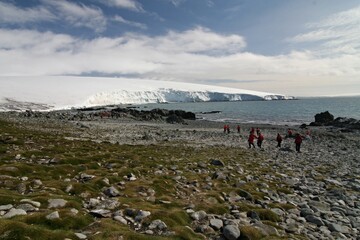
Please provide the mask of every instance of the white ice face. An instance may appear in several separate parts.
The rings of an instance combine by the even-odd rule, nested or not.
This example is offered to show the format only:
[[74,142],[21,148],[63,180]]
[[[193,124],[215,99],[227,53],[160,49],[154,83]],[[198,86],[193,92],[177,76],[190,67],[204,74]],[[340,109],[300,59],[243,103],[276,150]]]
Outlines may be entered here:
[[0,110],[6,110],[6,104],[20,102],[44,104],[51,109],[78,107],[83,107],[114,104],[132,104],[166,102],[190,102],[213,101],[226,101],[259,100],[290,99],[292,98],[279,94],[252,91],[240,89],[187,83],[124,78],[77,77],[69,76],[42,76],[38,77],[0,77]]

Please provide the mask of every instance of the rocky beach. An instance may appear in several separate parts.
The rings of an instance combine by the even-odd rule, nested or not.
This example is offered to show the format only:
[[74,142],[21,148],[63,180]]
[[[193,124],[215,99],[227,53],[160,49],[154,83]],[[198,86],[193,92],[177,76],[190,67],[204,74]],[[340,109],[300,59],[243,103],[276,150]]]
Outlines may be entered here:
[[[294,138],[286,136],[289,126],[242,124],[240,134],[236,129],[237,124],[230,124],[230,133],[224,133],[223,128],[224,123],[196,120],[195,115],[182,111],[153,110],[146,113],[129,108],[109,109],[89,109],[47,112],[0,112],[0,239],[220,239],[228,240],[243,239],[360,239],[360,139],[359,122],[351,119],[318,118],[312,125],[291,126],[293,132],[305,135],[307,130],[311,135],[303,140],[300,154],[295,151]],[[259,127],[265,138],[262,148],[248,149],[247,137],[251,127]],[[276,133],[283,135],[282,148],[277,148]]]

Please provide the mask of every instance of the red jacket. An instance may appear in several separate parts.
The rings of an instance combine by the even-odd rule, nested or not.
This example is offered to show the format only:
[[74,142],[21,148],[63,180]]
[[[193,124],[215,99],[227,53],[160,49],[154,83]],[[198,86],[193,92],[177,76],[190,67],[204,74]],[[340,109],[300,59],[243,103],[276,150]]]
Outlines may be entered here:
[[278,134],[276,140],[279,142],[283,141],[282,140],[282,138],[280,134]]
[[252,133],[249,135],[248,142],[253,143],[255,138],[258,138]]
[[258,137],[259,142],[260,141],[263,141],[264,139],[264,137],[261,133]]
[[295,143],[297,144],[301,144],[302,142],[302,136],[301,135],[297,135],[295,139]]

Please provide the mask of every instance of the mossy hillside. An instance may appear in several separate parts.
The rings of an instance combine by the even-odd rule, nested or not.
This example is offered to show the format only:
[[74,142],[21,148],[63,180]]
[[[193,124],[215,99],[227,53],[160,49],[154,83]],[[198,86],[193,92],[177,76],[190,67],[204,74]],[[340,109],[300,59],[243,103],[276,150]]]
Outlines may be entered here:
[[[146,221],[154,219],[162,219],[176,234],[170,239],[201,239],[200,235],[195,234],[187,226],[191,226],[191,220],[185,212],[184,207],[191,203],[195,204],[197,210],[204,210],[209,213],[218,214],[223,214],[229,211],[229,207],[223,200],[222,195],[237,191],[235,185],[236,179],[245,180],[245,175],[240,173],[234,168],[226,168],[229,165],[233,166],[238,165],[254,175],[258,176],[256,180],[242,185],[241,189],[250,193],[256,199],[262,199],[264,195],[258,192],[258,182],[266,181],[262,176],[266,174],[271,174],[273,170],[268,168],[264,168],[260,163],[263,157],[259,154],[229,147],[191,147],[187,144],[171,144],[167,143],[152,145],[122,145],[89,141],[69,140],[69,133],[63,134],[59,133],[55,134],[27,129],[25,126],[16,126],[11,123],[0,121],[0,168],[3,174],[13,177],[10,182],[0,181],[0,204],[18,204],[21,199],[26,198],[41,202],[42,208],[46,208],[49,198],[63,198],[69,202],[60,213],[62,219],[52,222],[44,217],[50,211],[32,213],[32,215],[9,220],[1,220],[0,234],[10,233],[14,234],[10,223],[16,222],[20,229],[24,228],[22,235],[31,237],[37,235],[41,239],[46,239],[50,232],[60,238],[71,237],[74,232],[79,232],[91,227],[93,233],[97,233],[92,239],[111,239],[121,235],[128,239],[168,239],[164,237],[151,237],[137,233],[129,228],[109,219],[95,219],[82,211],[82,203],[89,198],[101,196],[101,192],[108,186],[103,180],[107,178],[112,186],[118,187],[120,182],[125,182],[124,189],[120,189],[121,195],[117,198],[120,203],[119,209],[130,207],[150,211],[151,215]],[[262,219],[274,222],[280,221],[275,214],[269,210],[259,208],[247,202],[237,203],[242,211],[255,210]],[[19,179],[25,176],[30,179],[24,182],[30,187],[34,178],[42,181],[43,185],[24,195],[17,193],[16,188],[17,184],[25,181]],[[213,185],[210,189],[203,189],[207,177],[212,177],[212,173],[220,169],[232,177],[228,180],[212,179]],[[69,183],[63,179],[76,179],[82,172],[96,177],[86,182],[71,182],[73,188],[68,194],[65,190]],[[148,201],[148,197],[138,194],[145,189],[154,189],[156,201]],[[226,169],[209,164],[210,159],[221,159]],[[80,216],[76,217],[66,214],[69,208],[77,208],[80,212]],[[54,164],[39,164],[40,159],[56,159]],[[198,163],[207,163],[207,172],[199,172]],[[137,181],[127,181],[126,176],[131,173],[137,177]],[[184,178],[180,184],[173,178],[180,173]],[[277,191],[276,184],[271,184],[272,190]],[[86,193],[87,197],[83,198],[82,193]],[[202,189],[197,193],[196,189]],[[192,186],[193,181],[197,184]],[[21,158],[17,159],[18,154]]]

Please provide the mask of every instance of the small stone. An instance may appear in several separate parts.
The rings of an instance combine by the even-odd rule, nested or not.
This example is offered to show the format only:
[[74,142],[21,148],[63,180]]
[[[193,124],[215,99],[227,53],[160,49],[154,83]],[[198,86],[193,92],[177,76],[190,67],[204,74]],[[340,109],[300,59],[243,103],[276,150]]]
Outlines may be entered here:
[[113,219],[125,225],[127,225],[127,221],[124,217],[120,216],[115,216]]
[[54,211],[56,212],[53,212],[46,216],[46,219],[52,220],[55,219],[59,219],[60,217],[58,211]]
[[145,234],[149,235],[153,235],[155,233],[151,230],[147,230],[146,229]]
[[90,213],[91,214],[96,217],[103,218],[110,218],[112,214],[110,210],[102,209],[97,209],[95,210],[91,210]]
[[18,209],[22,209],[27,212],[31,212],[38,211],[39,209],[28,203],[23,203],[25,204],[21,204],[17,206]]
[[224,164],[221,160],[213,159],[211,161],[210,159],[210,164],[216,166],[224,166]]
[[16,188],[18,193],[20,194],[24,194],[25,193],[27,188],[25,183],[19,183]]
[[79,239],[87,239],[87,236],[85,234],[79,233],[74,233],[78,238]]
[[137,215],[136,214],[135,220],[139,222],[143,220],[145,218],[151,215],[151,212],[147,211],[140,210]]
[[213,229],[218,230],[222,229],[220,228],[223,227],[223,221],[220,219],[210,219],[210,225]]
[[27,215],[26,211],[22,210],[24,209],[19,209],[11,208],[13,209],[9,209],[11,210],[7,212],[3,217],[3,218],[8,219],[6,218],[11,218],[15,216],[22,215]]
[[0,205],[0,211],[4,211],[5,209],[5,211],[9,210],[13,208],[13,205],[12,204],[9,204],[5,205]]
[[167,229],[167,225],[162,221],[158,219],[153,221],[152,221],[149,226],[148,228],[152,230],[155,229],[159,230],[163,230]]
[[205,211],[201,210],[202,211],[198,211],[191,214],[191,218],[195,220],[199,221],[207,217],[207,213]]
[[110,182],[108,178],[104,178],[102,181],[107,185],[110,185]]
[[29,199],[23,199],[19,201],[22,202],[29,203],[38,208],[41,206],[41,203],[36,201],[33,201]]
[[72,186],[71,184],[67,186],[65,190],[65,192],[69,193],[69,192],[73,190],[73,184]]
[[79,212],[77,209],[73,208],[71,209],[70,210],[71,214],[74,216],[78,214]]
[[120,192],[114,187],[112,186],[108,188],[104,191],[104,194],[110,197],[115,197],[120,195]]
[[38,179],[34,180],[32,183],[34,188],[38,188],[43,185],[42,181]]
[[23,181],[27,181],[29,178],[25,176],[20,178],[22,182]]
[[49,199],[48,201],[49,203],[48,208],[61,208],[65,206],[67,202],[66,200],[62,199]]
[[336,232],[345,233],[345,234],[349,232],[348,229],[343,226],[340,225],[336,223],[329,223],[327,226],[330,231],[332,232]]
[[306,221],[307,221],[311,223],[316,224],[318,226],[324,226],[324,222],[321,220],[322,219],[313,215],[309,215],[305,217]]

